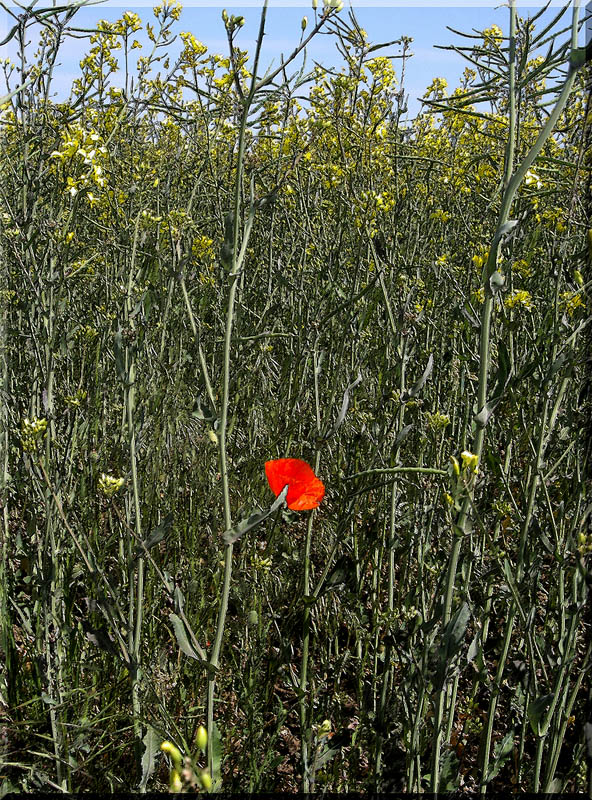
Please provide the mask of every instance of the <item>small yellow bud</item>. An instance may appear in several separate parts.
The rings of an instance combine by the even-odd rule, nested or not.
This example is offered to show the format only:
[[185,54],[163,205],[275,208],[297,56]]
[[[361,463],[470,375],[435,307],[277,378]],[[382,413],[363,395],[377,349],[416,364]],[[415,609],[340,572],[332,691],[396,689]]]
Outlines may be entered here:
[[302,31],[305,31],[306,28],[308,23],[308,20],[306,16],[302,17],[301,26]]
[[459,464],[457,460],[454,456],[450,456],[450,461],[452,465],[453,469],[455,475],[458,476],[460,475],[460,468]]
[[211,788],[212,784],[212,780],[210,775],[207,770],[203,770],[200,775],[200,780],[204,789],[208,792]]
[[212,443],[217,445],[218,443],[218,439],[217,435],[212,429],[208,429],[208,437]]
[[330,720],[325,719],[319,728],[318,733],[319,736],[326,736],[330,733],[332,728]]
[[575,282],[577,283],[577,285],[581,287],[584,283],[584,280],[582,274],[579,270],[575,269],[573,274]]
[[197,731],[196,738],[196,742],[199,749],[200,749],[204,754],[206,750],[208,737],[206,728],[202,725],[200,725]]
[[173,793],[181,793],[183,788],[183,783],[180,775],[176,770],[172,770],[170,777],[170,791]]
[[168,741],[165,741],[161,743],[160,749],[169,755],[173,763],[174,769],[180,771],[182,767],[182,756],[179,750],[175,745]]

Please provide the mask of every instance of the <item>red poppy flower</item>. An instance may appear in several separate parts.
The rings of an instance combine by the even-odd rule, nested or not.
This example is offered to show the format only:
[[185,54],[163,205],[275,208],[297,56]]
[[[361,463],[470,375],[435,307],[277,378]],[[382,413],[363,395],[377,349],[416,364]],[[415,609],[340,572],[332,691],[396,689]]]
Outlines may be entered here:
[[271,489],[277,497],[286,485],[290,486],[286,497],[288,508],[294,510],[306,510],[318,507],[325,494],[325,488],[322,482],[316,476],[312,468],[303,460],[291,458],[283,458],[265,462],[265,471]]

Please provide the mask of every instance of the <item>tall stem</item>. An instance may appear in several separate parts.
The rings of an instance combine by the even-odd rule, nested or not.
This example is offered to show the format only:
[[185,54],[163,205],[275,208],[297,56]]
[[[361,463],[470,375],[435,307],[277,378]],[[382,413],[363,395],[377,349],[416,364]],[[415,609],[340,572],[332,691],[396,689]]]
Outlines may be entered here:
[[[516,51],[516,0],[510,0],[509,83],[509,130],[505,156],[504,187],[496,231],[492,241],[487,261],[483,268],[482,281],[485,296],[481,316],[479,340],[479,369],[477,399],[477,414],[486,408],[491,346],[491,332],[494,304],[494,295],[490,281],[497,269],[498,254],[502,238],[506,232],[511,209],[517,192],[528,170],[542,150],[568,102],[577,72],[582,65],[574,60],[579,7],[579,0],[575,0],[572,18],[572,50],[566,79],[553,110],[539,133],[535,142],[514,173],[513,168],[517,122],[515,61]],[[448,568],[442,616],[442,630],[450,620],[454,589],[462,540],[469,531],[469,512],[473,502],[475,486],[474,480],[467,489],[457,522]],[[433,756],[431,790],[436,793],[439,787],[440,757],[442,742],[442,721],[448,685],[445,681],[436,698],[435,707]],[[480,462],[484,444],[487,418],[478,418],[476,422],[473,438],[472,451]]]

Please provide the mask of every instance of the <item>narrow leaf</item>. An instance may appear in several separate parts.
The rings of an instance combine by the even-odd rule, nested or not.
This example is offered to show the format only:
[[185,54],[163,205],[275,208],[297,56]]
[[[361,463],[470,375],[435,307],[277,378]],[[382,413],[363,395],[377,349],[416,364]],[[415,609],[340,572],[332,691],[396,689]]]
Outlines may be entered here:
[[396,453],[397,450],[402,444],[409,434],[413,428],[413,424],[409,424],[400,430],[396,437],[393,449]]
[[357,379],[347,387],[344,393],[341,408],[334,426],[331,431],[324,436],[322,440],[326,440],[335,434],[343,423],[349,407],[350,397],[350,392],[357,387],[362,380],[362,378],[359,373]]
[[199,656],[193,648],[189,641],[189,638],[183,621],[176,614],[170,613],[169,618],[172,624],[179,648],[188,656],[196,660],[201,660]]
[[123,382],[127,382],[128,378],[125,366],[125,361],[123,351],[123,343],[121,331],[117,331],[114,336],[114,351],[116,368],[118,376]]
[[215,722],[214,721],[211,733],[212,753],[212,791],[215,792],[219,789],[221,781],[220,769],[221,765],[222,749],[221,738],[219,730]]
[[534,734],[539,736],[539,726],[541,719],[545,713],[553,698],[553,694],[550,694],[539,697],[528,705],[527,710],[528,717]]
[[201,397],[198,396],[195,401],[192,416],[200,420],[212,423],[217,419],[215,412],[202,402]]
[[427,381],[431,374],[433,369],[433,354],[430,354],[427,365],[421,378],[417,381],[408,394],[407,399],[412,398],[417,396]]
[[169,512],[164,518],[151,532],[143,544],[143,547],[137,547],[135,554],[136,558],[144,554],[146,550],[149,550],[164,539],[172,526],[173,514]]
[[142,740],[144,746],[144,750],[141,763],[142,770],[142,774],[139,787],[141,793],[145,792],[148,781],[154,770],[155,760],[156,756],[159,751],[160,743],[161,739],[156,730],[151,726],[147,725],[146,733]]
[[466,631],[470,617],[470,612],[468,604],[465,601],[448,623],[444,631],[443,638],[443,655],[448,661],[458,652]]
[[275,512],[278,508],[284,504],[288,492],[289,486],[286,485],[271,506],[265,511],[252,514],[246,519],[244,519],[231,529],[224,532],[223,537],[227,544],[233,544],[246,533],[257,526]]
[[518,220],[507,220],[500,228],[496,234],[493,241],[493,245],[497,244],[502,239],[511,233],[518,223]]

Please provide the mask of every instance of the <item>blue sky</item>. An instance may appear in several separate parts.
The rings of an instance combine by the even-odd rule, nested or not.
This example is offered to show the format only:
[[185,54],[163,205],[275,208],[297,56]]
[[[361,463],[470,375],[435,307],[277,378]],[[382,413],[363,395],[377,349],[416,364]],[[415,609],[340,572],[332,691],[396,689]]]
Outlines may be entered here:
[[[495,23],[507,31],[508,8],[498,7],[490,0],[456,0],[458,5],[450,6],[438,0],[425,0],[412,4],[398,0],[354,0],[353,5],[359,24],[367,31],[370,42],[377,43],[397,39],[403,35],[413,37],[412,51],[415,55],[407,62],[405,88],[410,97],[409,110],[413,115],[419,107],[418,99],[435,76],[447,78],[450,88],[456,87],[465,65],[463,59],[453,52],[436,49],[433,45],[464,44],[468,42],[447,30],[448,26],[467,33],[488,27]],[[222,8],[246,18],[238,39],[239,46],[252,52],[259,24],[259,10],[262,0],[248,0],[239,6],[212,0],[186,0],[181,17],[174,30],[191,32],[213,52],[227,53],[227,44],[221,16]],[[311,21],[313,14],[309,0],[271,0],[262,57],[263,64],[278,63],[281,55],[291,52],[299,40],[301,19],[305,13]],[[91,27],[100,18],[115,20],[127,9],[135,11],[145,23],[153,20],[152,6],[156,4],[133,0],[122,6],[114,0],[79,9],[73,23],[77,27]],[[72,81],[78,74],[78,62],[88,49],[88,42],[71,40],[62,52],[54,86],[60,95],[67,94]],[[331,36],[318,36],[308,48],[309,65],[315,59],[328,68],[341,62]],[[532,16],[542,4],[533,1],[531,5],[518,7],[520,16]],[[553,7],[545,13],[544,19],[549,20],[565,2],[552,0]],[[0,35],[7,29],[8,14],[0,9]],[[0,49],[0,58],[14,54],[14,42]],[[392,46],[383,52],[390,55],[400,52],[399,48]],[[40,0],[40,7],[50,7],[50,0]],[[175,43],[171,48],[171,55],[178,50]],[[341,15],[347,17],[347,4]],[[569,11],[565,18],[567,24],[571,15]],[[134,56],[140,55],[142,51],[134,50]],[[400,62],[394,61],[397,72]]]

